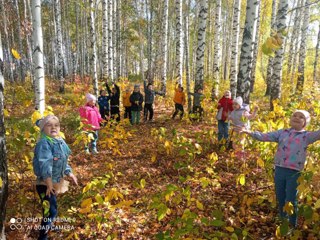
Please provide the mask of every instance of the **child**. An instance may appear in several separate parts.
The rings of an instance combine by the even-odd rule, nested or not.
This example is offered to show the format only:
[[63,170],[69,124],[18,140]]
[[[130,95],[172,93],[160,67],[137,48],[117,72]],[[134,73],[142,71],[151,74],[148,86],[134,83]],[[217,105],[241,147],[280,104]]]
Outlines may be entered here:
[[60,136],[60,123],[58,118],[53,115],[48,115],[44,118],[36,122],[39,127],[41,132],[41,136],[37,143],[34,151],[33,166],[34,173],[37,177],[36,184],[36,189],[41,200],[42,206],[44,201],[49,202],[49,211],[46,215],[44,206],[43,208],[43,218],[41,224],[40,234],[38,239],[47,239],[47,235],[52,226],[52,223],[57,215],[57,201],[56,197],[58,193],[62,193],[68,191],[68,182],[64,180],[64,176],[69,176],[77,186],[78,185],[76,176],[72,173],[72,169],[68,164],[68,158],[71,152],[68,146]]
[[130,88],[127,88],[124,94],[123,95],[123,100],[122,98],[123,105],[125,109],[124,118],[129,118],[130,122],[131,120],[131,106],[130,97],[131,93],[130,92]]
[[[250,128],[250,124],[249,120],[253,119],[256,115],[257,109],[259,108],[255,107],[254,112],[250,114],[248,105],[243,105],[243,101],[241,96],[240,98],[240,96],[233,100],[233,110],[230,114],[228,119],[231,121],[233,126],[236,127],[244,127],[248,129]],[[232,140],[232,147],[235,151],[235,155],[239,158],[242,158],[244,153],[244,148],[242,142],[245,139],[239,134],[234,133],[236,132],[232,132],[233,136],[231,136]]]
[[[220,142],[223,140],[227,141],[228,137],[229,139],[229,133],[228,135],[229,129],[229,125],[227,121],[229,115],[233,110],[233,106],[232,108],[233,102],[233,101],[231,98],[231,92],[229,91],[225,91],[224,96],[219,100],[217,109],[221,111],[222,111],[221,118],[222,119],[218,119],[218,141]],[[222,110],[219,109],[223,108],[222,109]]]
[[144,84],[145,99],[144,110],[144,120],[147,121],[148,115],[148,111],[149,113],[149,121],[152,121],[153,119],[153,113],[154,115],[153,106],[154,100],[156,93],[157,95],[161,95],[163,94],[154,90],[153,89],[153,85],[152,83],[148,83],[148,85],[146,80],[145,79]]
[[134,126],[134,124],[139,124],[140,120],[140,111],[142,111],[143,96],[140,92],[140,86],[141,85],[138,84],[134,85],[134,90],[130,97],[131,107],[131,111],[132,117],[131,122]]
[[174,119],[176,115],[177,115],[179,111],[181,112],[180,115],[180,120],[182,119],[184,112],[184,110],[183,105],[184,105],[186,100],[185,99],[185,93],[182,91],[184,90],[182,86],[179,83],[178,87],[175,88],[175,93],[173,101],[174,101],[175,105],[175,112],[173,114],[172,119]]
[[312,132],[310,131],[306,131],[305,128],[310,122],[310,114],[304,110],[296,110],[292,115],[290,119],[290,128],[267,133],[256,132],[251,132],[250,130],[243,127],[237,128],[238,131],[245,133],[257,140],[267,142],[277,142],[278,144],[277,152],[275,156],[275,176],[274,176],[276,196],[279,207],[279,213],[281,218],[288,218],[287,214],[283,208],[287,202],[291,202],[294,207],[294,213],[289,216],[289,222],[293,227],[297,227],[297,191],[298,183],[297,181],[304,167],[306,160],[306,150],[309,144],[311,144],[316,141],[320,140],[320,130]]
[[106,82],[106,87],[110,97],[110,101],[111,109],[110,107],[111,117],[114,118],[118,123],[120,120],[120,112],[119,108],[120,104],[120,90],[119,86],[117,86],[114,82],[114,86],[111,90],[108,84],[108,82]]
[[100,96],[98,98],[99,111],[101,116],[104,120],[107,120],[109,118],[110,112],[109,114],[110,110],[109,104],[110,96],[107,96],[105,90],[100,90]]
[[80,115],[85,126],[84,129],[87,131],[88,135],[91,134],[93,135],[93,139],[91,139],[90,146],[86,145],[85,148],[85,152],[90,155],[90,147],[92,150],[93,155],[98,153],[96,145],[97,145],[98,133],[99,128],[100,130],[100,123],[103,120],[96,106],[95,105],[96,101],[96,97],[94,95],[87,93],[86,96],[86,105],[79,108]]
[[202,118],[203,110],[202,105],[201,107],[203,98],[204,97],[202,88],[200,88],[194,93],[189,92],[188,94],[193,96],[194,97],[193,104],[193,111],[191,111],[195,114],[199,115],[200,120]]

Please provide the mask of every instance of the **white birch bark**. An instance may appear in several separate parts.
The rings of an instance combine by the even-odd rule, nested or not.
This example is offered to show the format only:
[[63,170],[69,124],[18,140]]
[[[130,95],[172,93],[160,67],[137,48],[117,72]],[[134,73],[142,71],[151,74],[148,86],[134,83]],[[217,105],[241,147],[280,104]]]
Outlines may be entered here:
[[[281,95],[281,85],[282,75],[283,57],[284,51],[283,44],[275,53],[273,69],[273,74],[271,80],[271,87],[270,102],[270,106],[272,110],[273,108],[273,100],[278,99],[280,99]],[[281,33],[286,29],[286,22],[288,6],[288,0],[280,0],[279,4],[276,18],[276,22],[277,32],[280,33],[282,39],[283,41],[284,37]]]
[[254,39],[254,48],[252,64],[251,79],[250,92],[252,93],[254,89],[255,80],[256,76],[256,69],[258,52],[259,44],[259,40],[260,22],[261,4],[260,2],[258,8],[258,13],[256,27],[255,35]]
[[[189,93],[191,89],[190,86],[190,73],[189,64],[190,66],[189,57],[189,18],[190,4],[190,0],[188,0],[187,3],[187,12],[184,16],[184,32],[185,32],[184,36],[184,40],[185,60],[186,78],[186,87],[187,93]],[[188,112],[190,112],[192,108],[192,99],[190,94],[187,94],[188,102]]]
[[112,44],[113,48],[112,46],[113,65],[113,77],[114,81],[116,81],[118,80],[117,71],[117,39],[116,34],[117,30],[116,15],[117,4],[117,0],[113,0],[112,5],[113,3],[112,8]]
[[[7,25],[7,20],[6,11],[4,3],[4,0],[1,0],[0,9],[1,10],[0,12],[2,16],[3,20],[3,29],[5,37],[6,46],[8,50],[9,52],[11,48],[11,46],[9,38],[8,30]],[[9,73],[9,78],[10,82],[14,82],[14,75],[12,65],[12,58],[10,53],[8,53],[8,57]]]
[[102,56],[103,72],[103,76],[104,80],[107,80],[109,74],[108,57],[108,0],[102,0],[102,9],[103,13],[102,24]]
[[122,62],[121,60],[123,56],[122,55],[122,49],[120,40],[121,40],[121,23],[120,19],[121,11],[121,0],[117,0],[116,11],[116,49],[115,54],[116,52],[116,75],[118,80],[121,75],[121,67],[122,69],[121,62]]
[[63,70],[64,70],[64,57],[65,57],[63,49],[62,27],[61,22],[61,4],[60,0],[54,0],[54,11],[55,15],[56,31],[56,46],[57,52],[56,50],[57,58],[57,76],[60,83],[59,91],[60,93],[64,93],[64,82],[65,82]]
[[314,64],[313,78],[314,84],[317,84],[315,85],[319,86],[319,80],[317,75],[318,73],[317,69],[318,63],[319,54],[320,42],[320,23],[319,26],[317,39],[316,50]]
[[[274,58],[270,56],[268,60],[267,70],[266,81],[266,86],[267,84],[265,96],[269,96],[270,95],[271,83],[271,79],[273,72],[273,64]],[[271,32],[276,31],[276,24],[275,26],[276,18],[277,6],[277,2],[276,0],[272,0],[272,5],[271,22]]]
[[90,37],[91,46],[90,51],[91,49],[91,60],[90,58],[92,75],[93,86],[94,92],[97,97],[98,95],[98,86],[97,67],[97,47],[96,38],[95,23],[94,4],[94,0],[90,0],[90,33],[91,39]]
[[3,73],[4,67],[4,60],[2,44],[1,35],[0,31],[0,177],[2,184],[0,187],[0,223],[1,221],[0,228],[0,239],[6,240],[5,231],[6,208],[6,206],[8,195],[8,170],[6,156],[6,133],[4,121],[4,77]]
[[[28,65],[30,72],[30,77],[33,83],[32,60],[32,42],[30,42],[30,36],[28,31],[26,37],[27,56]],[[28,15],[29,1],[27,0],[23,0],[24,6],[24,19],[25,23],[30,22],[28,21],[32,22],[32,20]],[[31,12],[30,13],[31,15]]]
[[[301,7],[303,3],[303,0],[299,0],[296,7],[298,8],[296,10],[295,8],[294,24],[291,36],[288,53],[287,66],[287,78],[289,79],[290,74],[294,72],[294,71],[292,68],[293,63],[293,59],[296,59],[295,54],[295,53],[297,50],[298,40],[300,31],[301,19],[302,16],[301,15],[302,10]],[[293,79],[292,77],[291,82],[293,85]]]
[[216,4],[215,9],[215,18],[214,39],[214,47],[213,68],[213,86],[211,95],[212,99],[216,99],[218,96],[220,77],[220,69],[221,51],[220,44],[221,24],[221,0],[215,0]]
[[33,64],[35,76],[35,92],[36,102],[35,104],[37,109],[42,115],[45,109],[45,81],[44,68],[43,45],[43,38],[41,20],[41,0],[32,0],[32,4],[33,32],[32,34],[34,46],[33,55]]
[[164,4],[163,25],[162,36],[163,40],[162,47],[162,65],[161,84],[161,91],[164,93],[166,93],[167,72],[168,58],[168,21],[168,12],[169,8],[168,5],[169,1],[168,0],[164,0]]
[[305,62],[307,47],[307,34],[309,23],[309,16],[310,18],[309,11],[309,0],[305,0],[305,6],[303,12],[303,19],[301,33],[301,39],[299,53],[299,55],[298,76],[296,88],[296,94],[301,95],[303,90],[305,79],[305,75],[304,77],[305,71]]
[[245,25],[241,49],[239,69],[237,87],[237,96],[242,96],[244,103],[249,103],[250,99],[250,91],[251,79],[252,63],[254,46],[256,31],[257,18],[258,14],[259,0],[247,0],[246,16]]
[[176,79],[178,83],[182,85],[183,64],[183,42],[182,23],[182,0],[176,0],[175,4],[176,20]]
[[208,4],[207,0],[202,0],[198,3],[200,3],[199,13],[198,18],[199,18],[198,31],[198,41],[196,53],[196,66],[195,87],[195,93],[199,88],[203,89],[204,75],[204,55],[206,44],[205,40],[206,34],[206,25],[208,10]]
[[230,68],[230,89],[232,97],[233,98],[237,97],[236,96],[237,86],[237,82],[238,62],[238,56],[239,36],[240,20],[241,0],[236,0],[234,1],[233,14],[232,35],[231,55]]
[[114,82],[114,78],[113,69],[114,71],[113,62],[114,57],[113,50],[113,0],[108,0],[108,22],[109,20],[108,29],[108,51],[109,59],[108,57],[109,73],[109,81],[110,79],[113,83]]

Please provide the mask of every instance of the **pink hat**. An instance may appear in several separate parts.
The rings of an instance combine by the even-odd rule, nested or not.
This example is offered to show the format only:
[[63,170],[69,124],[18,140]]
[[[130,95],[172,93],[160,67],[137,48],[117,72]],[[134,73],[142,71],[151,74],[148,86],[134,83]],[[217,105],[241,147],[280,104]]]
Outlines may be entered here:
[[57,117],[53,115],[47,115],[47,116],[43,118],[38,120],[36,123],[36,124],[40,129],[40,131],[43,131],[44,126],[51,120],[54,119],[58,121],[59,121],[58,117]]
[[96,97],[93,95],[89,93],[86,93],[86,101],[87,103],[91,101],[96,101]]

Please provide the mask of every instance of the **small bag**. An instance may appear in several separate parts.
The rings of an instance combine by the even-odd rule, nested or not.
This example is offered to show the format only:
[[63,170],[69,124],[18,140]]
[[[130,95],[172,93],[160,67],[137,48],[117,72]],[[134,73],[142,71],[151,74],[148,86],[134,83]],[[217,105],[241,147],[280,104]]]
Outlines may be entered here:
[[222,120],[223,107],[221,107],[218,111],[216,115],[216,119],[218,120]]

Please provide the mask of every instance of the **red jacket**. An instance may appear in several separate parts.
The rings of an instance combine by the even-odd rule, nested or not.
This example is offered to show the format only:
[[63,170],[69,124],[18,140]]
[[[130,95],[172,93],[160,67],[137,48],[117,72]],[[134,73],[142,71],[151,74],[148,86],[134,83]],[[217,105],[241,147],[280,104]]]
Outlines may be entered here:
[[222,115],[222,119],[220,120],[225,121],[226,121],[228,117],[229,113],[233,111],[233,106],[232,108],[233,100],[230,98],[225,98],[224,96],[219,100],[218,105],[217,109],[218,108],[219,110],[222,106],[223,108]]

